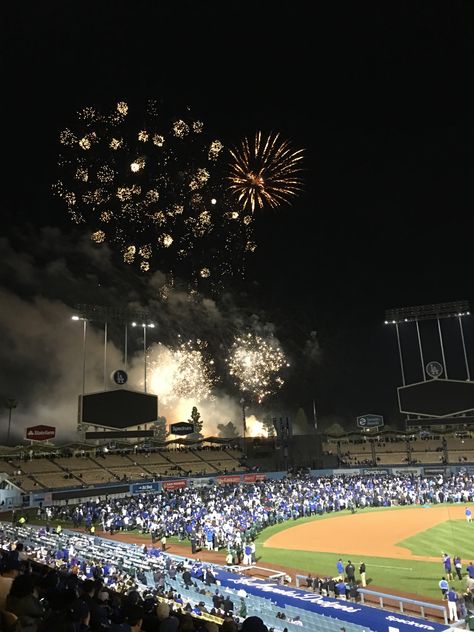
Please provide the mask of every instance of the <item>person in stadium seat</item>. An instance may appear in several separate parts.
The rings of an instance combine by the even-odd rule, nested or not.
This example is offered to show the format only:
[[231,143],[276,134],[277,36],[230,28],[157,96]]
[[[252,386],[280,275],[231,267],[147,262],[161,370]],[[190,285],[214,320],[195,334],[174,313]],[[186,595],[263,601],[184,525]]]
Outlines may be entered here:
[[222,602],[222,607],[226,615],[230,615],[228,614],[234,611],[234,605],[232,601],[228,595],[226,595]]
[[249,616],[243,621],[241,631],[244,632],[268,632],[268,629],[261,618],[257,616]]
[[9,559],[7,558],[2,564],[0,568],[0,610],[5,610],[6,600],[7,596],[10,591],[13,581],[19,574],[21,566],[18,560]]
[[223,598],[218,589],[217,588],[212,598],[213,604],[216,609],[218,609],[222,606]]

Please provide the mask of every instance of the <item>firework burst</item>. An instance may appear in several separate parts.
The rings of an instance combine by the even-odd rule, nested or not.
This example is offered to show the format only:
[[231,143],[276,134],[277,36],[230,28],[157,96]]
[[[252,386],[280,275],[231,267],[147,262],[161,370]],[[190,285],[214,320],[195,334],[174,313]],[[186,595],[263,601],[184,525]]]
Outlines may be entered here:
[[63,201],[72,220],[88,227],[92,241],[97,244],[107,243],[119,253],[126,264],[135,265],[143,272],[159,269],[171,278],[185,278],[193,288],[204,281],[207,287],[237,273],[243,274],[246,255],[254,249],[251,220],[235,203],[230,203],[225,178],[221,177],[224,147],[220,141],[206,136],[203,123],[193,118],[188,110],[181,116],[167,114],[164,104],[149,100],[144,108],[133,107],[122,101],[111,111],[105,113],[93,107],[82,108],[72,126],[60,132],[61,154],[58,161],[60,178],[53,186],[54,193]]
[[151,391],[157,394],[164,404],[177,404],[181,400],[192,400],[196,402],[201,402],[212,397],[212,389],[216,382],[213,361],[206,358],[206,344],[200,340],[183,342],[173,349],[160,344],[154,346],[149,355],[150,377]]
[[271,337],[266,339],[249,332],[246,336],[236,337],[232,345],[227,362],[229,373],[241,391],[249,394],[260,402],[268,395],[278,390],[285,383],[279,373],[285,366],[289,366],[286,360],[285,355],[275,339]]
[[281,140],[278,133],[265,136],[259,130],[253,139],[245,138],[239,147],[229,150],[232,159],[229,165],[229,191],[236,197],[244,210],[249,209],[253,213],[257,207],[262,209],[265,205],[274,208],[283,203],[287,203],[302,190],[302,183],[300,176],[303,150],[294,150],[289,141]]

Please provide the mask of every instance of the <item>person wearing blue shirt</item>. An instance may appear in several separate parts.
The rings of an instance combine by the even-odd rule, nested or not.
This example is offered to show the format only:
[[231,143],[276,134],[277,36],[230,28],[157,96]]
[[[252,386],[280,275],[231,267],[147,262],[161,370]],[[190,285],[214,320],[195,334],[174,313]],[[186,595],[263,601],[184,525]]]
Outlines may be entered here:
[[341,599],[346,599],[346,585],[344,581],[340,580],[335,586],[335,591],[336,597],[343,598]]
[[472,512],[470,508],[468,507],[466,507],[465,512],[466,521],[469,523],[473,522],[472,521]]
[[468,573],[470,578],[473,579],[474,579],[474,566],[472,562],[470,562],[466,569]]
[[449,588],[449,584],[445,577],[442,577],[440,581],[439,582],[439,587],[442,593],[442,596],[444,600],[448,592]]
[[344,565],[342,559],[339,559],[336,564],[337,570],[339,576],[343,576],[344,570]]
[[448,614],[450,622],[458,621],[457,608],[457,602],[458,596],[456,592],[453,588],[450,588],[447,594],[448,606]]

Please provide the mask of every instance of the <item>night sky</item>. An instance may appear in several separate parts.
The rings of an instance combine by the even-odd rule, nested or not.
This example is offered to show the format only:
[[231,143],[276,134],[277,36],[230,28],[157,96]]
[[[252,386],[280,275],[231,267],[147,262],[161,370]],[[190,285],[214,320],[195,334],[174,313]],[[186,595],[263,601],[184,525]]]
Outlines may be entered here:
[[[80,107],[158,96],[170,102],[185,103],[228,143],[259,130],[280,132],[298,148],[304,148],[304,192],[290,205],[258,212],[256,253],[249,259],[246,277],[225,288],[235,309],[270,323],[292,363],[285,387],[272,401],[273,410],[311,409],[314,398],[321,419],[338,420],[350,427],[357,415],[373,411],[397,421],[395,387],[401,384],[394,331],[383,325],[385,308],[473,299],[472,229],[474,6],[469,2],[433,3],[288,3],[282,8],[271,2],[184,2],[75,2],[11,3],[3,9],[2,31],[3,67],[3,184],[1,188],[3,269],[0,286],[28,301],[43,295],[71,306],[84,301],[88,266],[75,271],[67,290],[39,275],[31,284],[12,270],[8,259],[32,258],[40,269],[47,269],[49,258],[67,260],[69,244],[81,238],[61,203],[50,194],[57,168],[58,134]],[[31,359],[10,357],[19,350],[14,343],[2,351],[0,393],[6,397],[16,388],[22,398],[28,389],[17,382],[31,379]],[[455,331],[447,324],[448,353],[458,377],[463,380]],[[64,249],[40,248],[44,227],[55,227]],[[407,328],[407,360],[412,381],[418,381],[416,349]],[[121,284],[140,284],[122,264],[117,263]],[[317,351],[309,362],[304,350],[317,331]],[[467,344],[474,351],[474,326],[466,319]],[[101,285],[114,284],[113,272],[98,280]],[[439,352],[427,342],[431,359],[438,359]],[[100,302],[100,294],[93,293],[91,302]]]

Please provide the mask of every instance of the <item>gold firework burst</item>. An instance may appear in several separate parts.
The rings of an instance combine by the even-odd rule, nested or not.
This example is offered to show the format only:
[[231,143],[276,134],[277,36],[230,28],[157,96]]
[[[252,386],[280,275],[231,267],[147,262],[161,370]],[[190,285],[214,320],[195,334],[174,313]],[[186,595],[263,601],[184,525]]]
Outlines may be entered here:
[[255,139],[245,138],[239,147],[229,150],[232,158],[229,165],[230,173],[228,177],[229,183],[229,191],[238,198],[244,209],[250,208],[252,212],[267,205],[273,208],[288,202],[302,190],[301,170],[301,162],[304,150],[293,150],[290,141],[282,140],[279,133],[270,133],[267,137],[260,131],[255,134]]

